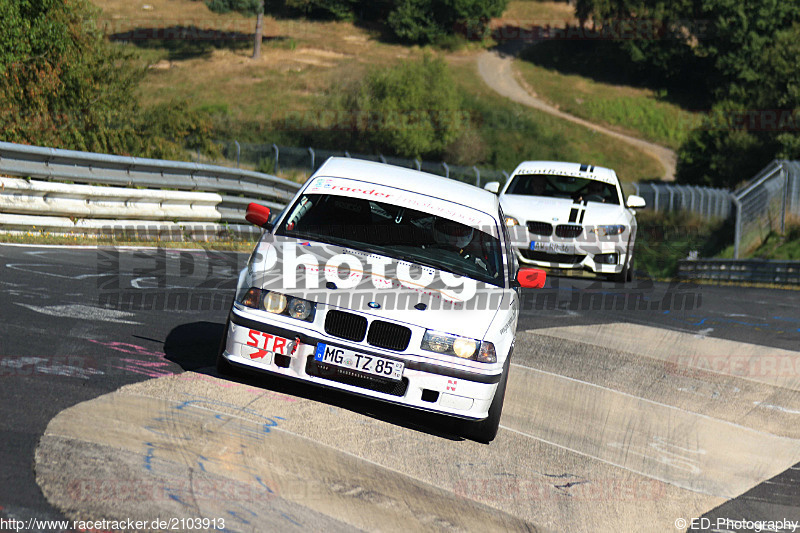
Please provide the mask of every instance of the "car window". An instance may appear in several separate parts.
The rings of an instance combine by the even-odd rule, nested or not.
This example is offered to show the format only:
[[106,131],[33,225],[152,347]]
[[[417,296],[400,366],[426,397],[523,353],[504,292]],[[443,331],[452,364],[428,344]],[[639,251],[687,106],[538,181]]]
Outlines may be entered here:
[[578,201],[596,202],[619,205],[619,197],[615,186],[598,180],[569,176],[563,176],[548,174],[523,174],[514,177],[504,194],[510,194],[545,197],[566,198]]
[[385,202],[327,194],[307,194],[301,196],[287,212],[288,214],[276,231],[276,235],[306,239],[358,249],[447,271],[460,276],[465,276],[497,286],[504,286],[502,252],[500,240],[488,233],[447,218]]

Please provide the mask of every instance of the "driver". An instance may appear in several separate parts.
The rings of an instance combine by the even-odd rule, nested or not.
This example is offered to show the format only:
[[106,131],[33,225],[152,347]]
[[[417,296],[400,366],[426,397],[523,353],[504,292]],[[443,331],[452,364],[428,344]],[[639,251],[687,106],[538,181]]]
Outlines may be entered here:
[[604,202],[606,201],[606,189],[605,184],[599,181],[593,180],[588,183],[586,190],[582,195],[581,200]]
[[457,250],[460,255],[471,241],[474,233],[473,228],[445,218],[437,218],[433,226],[433,237],[436,243],[443,247],[447,247]]

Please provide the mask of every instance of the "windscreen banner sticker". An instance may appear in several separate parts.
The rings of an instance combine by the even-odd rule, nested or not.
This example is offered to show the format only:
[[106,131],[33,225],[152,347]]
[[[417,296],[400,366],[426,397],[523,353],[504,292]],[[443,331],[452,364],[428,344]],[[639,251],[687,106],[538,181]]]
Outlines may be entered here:
[[416,210],[457,221],[489,234],[494,237],[498,237],[498,229],[495,220],[487,214],[475,209],[465,207],[445,200],[381,185],[373,184],[342,178],[321,177],[314,180],[304,192],[310,194],[328,194],[368,199],[400,206]]

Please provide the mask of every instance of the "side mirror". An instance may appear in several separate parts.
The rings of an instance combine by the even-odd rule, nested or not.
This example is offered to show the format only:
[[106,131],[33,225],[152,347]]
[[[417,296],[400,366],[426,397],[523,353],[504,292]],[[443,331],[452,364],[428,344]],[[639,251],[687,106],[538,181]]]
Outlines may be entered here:
[[269,229],[271,226],[269,220],[270,212],[270,208],[254,203],[250,203],[247,207],[245,219],[249,222],[257,226]]
[[484,189],[495,194],[498,194],[500,187],[500,183],[495,181],[491,182],[488,182],[484,187]]
[[644,198],[634,195],[630,195],[625,203],[628,208],[644,208],[646,205]]
[[526,288],[540,289],[544,287],[546,279],[546,272],[542,270],[533,268],[521,268],[517,274],[517,281],[521,287]]

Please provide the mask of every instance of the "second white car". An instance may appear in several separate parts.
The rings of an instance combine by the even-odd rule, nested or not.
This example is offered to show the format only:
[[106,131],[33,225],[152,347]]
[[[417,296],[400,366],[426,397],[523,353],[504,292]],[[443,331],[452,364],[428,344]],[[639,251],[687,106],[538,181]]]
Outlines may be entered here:
[[522,264],[568,270],[585,270],[623,283],[632,279],[635,238],[637,227],[634,209],[646,207],[642,197],[631,195],[625,201],[617,174],[611,169],[585,164],[543,161],[529,161],[519,164],[503,188],[498,182],[488,183],[484,188],[498,194],[517,257]]

